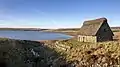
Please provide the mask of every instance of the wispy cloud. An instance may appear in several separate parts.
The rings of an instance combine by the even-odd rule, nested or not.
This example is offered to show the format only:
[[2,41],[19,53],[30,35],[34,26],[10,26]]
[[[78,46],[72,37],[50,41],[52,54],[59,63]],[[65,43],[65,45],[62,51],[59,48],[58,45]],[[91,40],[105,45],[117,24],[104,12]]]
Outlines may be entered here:
[[[46,28],[44,27],[49,28],[54,28],[58,26],[56,25],[58,25],[56,20],[49,16],[50,15],[45,12],[38,9],[31,9],[31,13],[28,14],[23,14],[23,16],[19,14],[15,15],[17,14],[14,14],[14,12],[12,12],[8,9],[6,8],[2,9],[1,7],[0,12],[0,27],[5,26],[12,27],[10,26],[15,27],[21,27],[19,26],[26,27],[24,26],[28,27],[32,26],[30,27],[39,27]],[[42,21],[47,21],[45,22],[40,22],[40,21],[39,17],[40,19],[42,17],[45,19]],[[42,25],[42,26],[38,26],[40,25]],[[26,15],[26,17],[24,16]],[[28,15],[30,16],[27,16]],[[39,25],[38,24],[39,22]]]
[[46,20],[49,20],[50,25],[49,28],[51,26],[52,29],[54,25],[54,28],[57,28],[58,26],[58,22],[53,18],[49,16],[50,15],[45,12],[41,10],[36,9],[32,9],[38,14],[40,14],[44,16],[45,17],[47,17]]

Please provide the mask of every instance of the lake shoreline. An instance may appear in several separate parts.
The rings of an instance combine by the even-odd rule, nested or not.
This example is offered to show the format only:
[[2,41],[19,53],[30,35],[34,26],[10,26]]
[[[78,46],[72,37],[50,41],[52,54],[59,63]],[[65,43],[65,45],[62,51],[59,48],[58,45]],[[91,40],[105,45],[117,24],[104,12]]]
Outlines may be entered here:
[[14,31],[8,30],[10,31],[6,30],[2,30],[1,32],[0,30],[0,37],[3,38],[17,39],[22,40],[30,40],[34,41],[41,40],[64,40],[72,38],[72,36],[60,33],[51,32],[37,31],[19,31],[21,30]]

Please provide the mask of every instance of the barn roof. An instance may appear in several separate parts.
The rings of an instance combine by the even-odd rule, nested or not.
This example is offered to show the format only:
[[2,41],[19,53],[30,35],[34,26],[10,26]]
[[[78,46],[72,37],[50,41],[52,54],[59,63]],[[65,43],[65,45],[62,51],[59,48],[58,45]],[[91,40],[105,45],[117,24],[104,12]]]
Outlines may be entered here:
[[80,30],[79,34],[82,35],[89,35],[87,36],[92,35],[92,36],[96,35],[97,32],[101,26],[104,22],[107,22],[107,19],[105,18],[100,18],[96,19],[87,21],[84,21],[83,25]]

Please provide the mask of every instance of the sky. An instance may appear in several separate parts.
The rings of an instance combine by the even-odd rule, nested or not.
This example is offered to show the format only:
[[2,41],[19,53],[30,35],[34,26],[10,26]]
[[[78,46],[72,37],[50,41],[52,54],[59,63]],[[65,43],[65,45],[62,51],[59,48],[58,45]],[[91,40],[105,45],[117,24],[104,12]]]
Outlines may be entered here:
[[98,18],[105,17],[108,19],[108,22],[110,26],[120,26],[120,0],[0,0],[0,27],[15,27],[22,28],[22,27],[26,28],[30,27],[35,28],[80,28],[85,20],[89,20]]

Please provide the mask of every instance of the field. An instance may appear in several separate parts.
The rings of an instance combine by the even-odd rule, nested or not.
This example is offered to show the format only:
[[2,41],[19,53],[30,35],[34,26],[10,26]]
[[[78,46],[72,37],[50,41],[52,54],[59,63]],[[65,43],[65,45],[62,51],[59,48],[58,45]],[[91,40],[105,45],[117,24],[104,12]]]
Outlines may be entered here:
[[114,39],[116,39],[120,41],[120,32],[114,32]]

